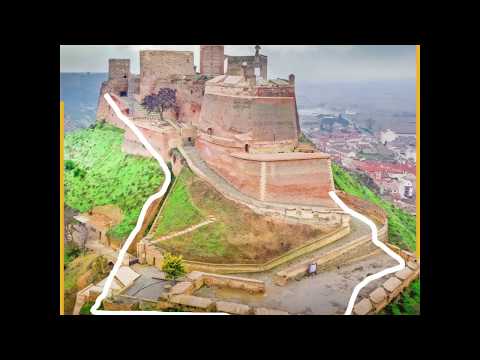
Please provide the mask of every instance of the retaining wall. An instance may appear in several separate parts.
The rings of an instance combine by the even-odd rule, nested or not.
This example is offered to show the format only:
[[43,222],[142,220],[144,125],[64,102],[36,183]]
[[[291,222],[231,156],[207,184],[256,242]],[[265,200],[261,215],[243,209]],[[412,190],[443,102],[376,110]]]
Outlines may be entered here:
[[[350,226],[344,226],[328,234],[322,236],[300,246],[287,252],[282,255],[262,264],[219,264],[194,261],[184,260],[185,265],[188,271],[198,271],[211,272],[220,274],[239,273],[260,272],[269,270],[293,259],[316,250],[333,242],[347,235],[350,231]],[[161,269],[163,258],[162,250],[149,242],[146,238],[137,243],[137,253],[140,263],[145,263],[156,266]]]
[[[317,263],[317,271],[327,267],[331,265],[333,261],[359,247],[368,245],[372,241],[371,233],[360,237],[357,239],[315,259],[296,264],[286,269],[275,274],[274,280],[276,284],[282,286],[286,285],[289,280],[295,279],[301,276],[306,276],[309,265],[312,263]],[[377,230],[378,239],[384,242],[388,242],[388,219],[385,212],[378,206],[369,202],[343,192],[337,191],[336,192],[343,202],[354,210],[371,218],[382,225]]]

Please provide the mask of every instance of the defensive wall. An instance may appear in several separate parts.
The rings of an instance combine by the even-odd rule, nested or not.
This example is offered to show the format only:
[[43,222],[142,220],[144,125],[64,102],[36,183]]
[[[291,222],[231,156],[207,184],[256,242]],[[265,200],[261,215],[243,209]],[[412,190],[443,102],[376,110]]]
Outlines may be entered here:
[[[185,265],[188,271],[200,271],[213,272],[219,274],[241,273],[258,272],[267,271],[298,257],[314,251],[338,240],[347,235],[350,231],[349,225],[345,225],[330,232],[313,239],[300,246],[290,250],[279,256],[261,264],[221,264],[184,260]],[[143,238],[137,245],[137,256],[140,263],[155,266],[161,269],[163,262],[163,250],[153,244],[147,239]]]
[[[370,249],[377,249],[372,242],[371,233],[359,237],[359,238],[315,259],[296,264],[275,274],[275,283],[282,286],[292,279],[296,279],[307,274],[308,267],[313,262],[317,264],[317,269],[320,270],[329,266],[340,257],[360,247],[368,247],[371,243]],[[388,219],[384,210],[376,205],[352,195],[337,190],[336,193],[338,196],[347,206],[380,224],[380,226],[377,230],[378,240],[388,243]]]
[[155,92],[154,86],[157,79],[169,79],[173,77],[191,76],[195,75],[194,70],[194,65],[193,52],[185,51],[148,50],[140,51],[140,90],[139,94],[142,99],[146,96]]
[[[330,159],[328,155],[321,153],[246,153],[243,147],[239,148],[232,143],[228,144],[217,137],[202,134],[197,137],[195,145],[203,160],[214,170],[240,191],[260,201],[336,207],[335,203],[329,198],[328,192],[334,190],[334,186],[330,168]],[[284,146],[288,148],[288,142]]]
[[244,96],[233,96],[228,94],[209,93],[207,87],[201,110],[198,128],[205,133],[210,132],[215,135],[222,137],[243,140],[243,145],[248,144],[253,148],[255,142],[274,142],[287,140],[296,141],[299,135],[297,131],[295,98],[291,97],[266,97]]

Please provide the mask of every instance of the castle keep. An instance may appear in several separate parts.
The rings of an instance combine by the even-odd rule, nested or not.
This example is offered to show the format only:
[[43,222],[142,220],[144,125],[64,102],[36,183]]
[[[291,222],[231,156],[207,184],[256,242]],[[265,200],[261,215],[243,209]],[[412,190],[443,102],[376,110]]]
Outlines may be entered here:
[[[321,227],[332,228],[348,224],[349,218],[329,197],[328,192],[334,189],[329,156],[299,142],[300,130],[295,95],[295,78],[292,73],[287,79],[267,79],[267,56],[260,54],[261,47],[257,45],[253,56],[225,56],[223,45],[200,45],[200,72],[194,67],[193,52],[148,50],[140,52],[140,75],[130,74],[130,59],[110,59],[109,64],[109,78],[102,85],[98,106],[97,119],[103,119],[121,128],[126,128],[109,107],[102,95],[108,92],[112,96],[122,111],[130,117],[164,158],[175,164],[177,160],[172,149],[178,149],[191,167],[219,189],[223,186],[223,194],[249,206],[256,212],[277,217],[282,220],[311,223]],[[164,112],[162,121],[160,114],[147,112],[141,105],[145,96],[157,93],[162,87],[176,90],[176,108]],[[128,153],[150,156],[132,133],[127,128],[122,149]]]

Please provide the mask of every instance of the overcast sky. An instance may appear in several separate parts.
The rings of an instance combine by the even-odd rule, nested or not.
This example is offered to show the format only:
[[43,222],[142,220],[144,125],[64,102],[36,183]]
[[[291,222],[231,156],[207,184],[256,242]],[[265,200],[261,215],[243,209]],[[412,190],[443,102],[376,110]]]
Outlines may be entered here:
[[[292,73],[296,75],[297,81],[310,82],[331,81],[399,79],[414,79],[416,74],[416,54],[414,45],[262,45],[261,53],[268,56],[268,78],[286,78]],[[195,65],[199,71],[199,45],[61,45],[60,53],[61,72],[108,72],[108,58],[129,58],[131,62],[131,72],[139,74],[139,50],[146,49],[185,50],[194,52]],[[225,54],[232,55],[254,55],[254,45],[225,45]]]

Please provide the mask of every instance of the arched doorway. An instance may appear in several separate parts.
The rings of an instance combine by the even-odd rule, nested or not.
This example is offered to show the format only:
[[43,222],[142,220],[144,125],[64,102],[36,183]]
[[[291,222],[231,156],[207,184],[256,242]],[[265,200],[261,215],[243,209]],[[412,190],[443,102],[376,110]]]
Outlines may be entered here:
[[245,144],[245,152],[247,152],[248,154],[249,150],[249,144]]
[[213,135],[213,129],[212,128],[208,128],[207,131],[208,135],[211,135],[209,136]]

